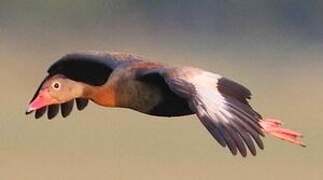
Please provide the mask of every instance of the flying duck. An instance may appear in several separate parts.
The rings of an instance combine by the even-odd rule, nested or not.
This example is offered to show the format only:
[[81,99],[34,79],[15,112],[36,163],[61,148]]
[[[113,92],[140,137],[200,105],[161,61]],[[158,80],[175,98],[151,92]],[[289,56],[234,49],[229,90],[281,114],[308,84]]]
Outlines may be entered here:
[[256,155],[255,143],[262,150],[264,146],[261,137],[265,134],[269,134],[286,141],[303,146],[306,145],[297,139],[303,134],[282,128],[280,120],[265,119],[251,107],[248,101],[251,97],[251,92],[244,86],[223,76],[194,67],[184,66],[173,66],[160,64],[143,57],[131,54],[123,53],[97,52],[82,52],[68,54],[62,57],[49,67],[48,74],[41,83],[35,94],[27,107],[26,114],[35,111],[35,118],[40,118],[47,112],[48,119],[54,118],[61,111],[62,117],[66,117],[71,113],[75,101],[78,110],[82,110],[88,105],[89,99],[100,106],[129,108],[150,115],[168,117],[190,115],[195,114],[201,122],[219,144],[224,147],[228,147],[234,156],[239,152],[243,157],[247,156],[247,148],[252,155]]

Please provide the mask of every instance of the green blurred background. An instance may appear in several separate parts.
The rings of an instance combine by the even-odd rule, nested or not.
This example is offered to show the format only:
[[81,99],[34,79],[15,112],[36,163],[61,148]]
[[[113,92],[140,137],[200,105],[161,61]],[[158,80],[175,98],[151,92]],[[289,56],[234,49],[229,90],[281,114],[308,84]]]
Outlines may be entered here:
[[[0,101],[0,180],[37,180],[136,179],[140,180],[161,179],[209,180],[220,179],[293,179],[297,180],[310,179],[323,179],[322,135],[323,81],[323,12],[323,1],[315,0],[300,1],[290,0],[278,1],[249,0],[245,1],[231,0],[98,0],[30,0],[26,1],[14,0],[0,0],[0,74],[1,86]],[[306,148],[279,141],[270,137],[265,138],[265,151],[258,151],[258,156],[245,158],[231,156],[228,150],[221,147],[214,141],[196,117],[190,116],[169,119],[150,116],[124,109],[107,109],[92,104],[83,112],[74,111],[70,117],[64,120],[60,118],[50,121],[44,119],[36,120],[31,116],[24,116],[25,107],[45,74],[48,66],[61,56],[67,53],[82,50],[102,50],[131,52],[150,57],[164,63],[192,65],[222,74],[242,83],[251,89],[254,95],[252,105],[266,117],[282,119],[285,126],[305,134]]]

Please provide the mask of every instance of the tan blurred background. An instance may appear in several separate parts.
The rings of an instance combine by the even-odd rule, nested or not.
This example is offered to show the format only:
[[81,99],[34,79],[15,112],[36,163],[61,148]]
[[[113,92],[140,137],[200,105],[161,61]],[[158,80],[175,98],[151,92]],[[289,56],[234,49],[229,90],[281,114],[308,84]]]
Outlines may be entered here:
[[[140,180],[161,179],[209,180],[220,179],[273,179],[316,180],[323,179],[323,144],[323,111],[323,24],[322,1],[298,1],[214,0],[167,0],[163,1],[151,0],[48,0],[44,1],[38,0],[21,1],[17,0],[0,0],[0,80],[1,84],[0,103],[0,180],[43,180],[136,179]],[[168,119],[149,116],[125,109],[106,109],[93,104],[82,112],[74,111],[68,119],[57,118],[52,121],[44,119],[36,120],[31,116],[24,116],[25,107],[45,74],[48,66],[61,56],[67,53],[80,50],[94,50],[127,51],[154,58],[158,61],[171,64],[195,65],[224,75],[242,83],[251,89],[254,95],[252,105],[266,117],[282,119],[285,126],[305,134],[304,140],[309,147],[303,148],[268,137],[265,138],[265,151],[258,151],[258,156],[245,158],[231,156],[228,150],[221,147],[214,141],[196,117],[192,116]]]

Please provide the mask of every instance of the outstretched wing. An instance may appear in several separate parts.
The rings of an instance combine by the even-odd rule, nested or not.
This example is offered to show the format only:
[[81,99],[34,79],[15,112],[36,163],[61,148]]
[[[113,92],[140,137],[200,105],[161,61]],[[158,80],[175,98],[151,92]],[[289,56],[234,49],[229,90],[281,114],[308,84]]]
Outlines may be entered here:
[[185,98],[188,102],[191,109],[198,117],[202,123],[217,141],[223,146],[228,146],[232,154],[236,155],[238,150],[242,156],[247,156],[247,147],[254,156],[256,154],[255,141],[260,148],[263,149],[263,144],[260,136],[264,135],[261,127],[259,123],[260,115],[252,109],[247,100],[250,99],[251,94],[249,90],[243,86],[235,82],[214,73],[204,71],[200,69],[191,67],[177,67],[175,68],[165,68],[155,69],[144,73],[142,77],[156,76],[157,74],[164,79],[170,90],[179,96]]
[[[108,79],[113,70],[120,65],[136,61],[141,61],[143,58],[134,55],[123,53],[96,52],[87,52],[85,53],[78,53],[68,54],[57,60],[54,64],[50,66],[48,70],[48,74],[40,85],[32,99],[31,102],[36,98],[44,82],[48,79],[57,74],[61,74],[70,79],[81,82],[89,84],[95,86],[99,86],[104,84]],[[61,109],[61,113],[63,117],[68,116],[71,112],[74,105],[75,100],[78,110],[83,110],[87,105],[89,100],[79,98],[62,104],[56,104],[52,105],[36,110],[35,114],[35,118],[37,119],[43,116],[47,110],[47,115],[48,119],[52,119],[59,113],[59,109]]]

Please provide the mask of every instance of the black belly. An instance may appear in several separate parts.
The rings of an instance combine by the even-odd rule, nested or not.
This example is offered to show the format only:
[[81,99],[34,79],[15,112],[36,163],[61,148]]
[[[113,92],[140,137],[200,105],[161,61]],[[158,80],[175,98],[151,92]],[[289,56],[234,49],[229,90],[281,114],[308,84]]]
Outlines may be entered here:
[[[180,116],[194,114],[194,113],[189,107],[188,103],[186,99],[179,96],[172,91],[171,90],[168,86],[163,77],[158,73],[151,73],[143,75],[140,73],[143,71],[137,71],[138,75],[137,80],[141,81],[148,84],[155,86],[160,89],[159,93],[161,93],[162,98],[158,104],[151,108],[151,110],[147,112],[144,113],[157,116]],[[146,69],[144,69],[143,72],[146,72]]]
[[169,94],[166,98],[165,96],[162,101],[147,113],[148,114],[158,116],[169,116],[167,117],[176,116],[180,116],[194,114],[190,108],[186,100],[177,96],[174,96],[170,97]]

